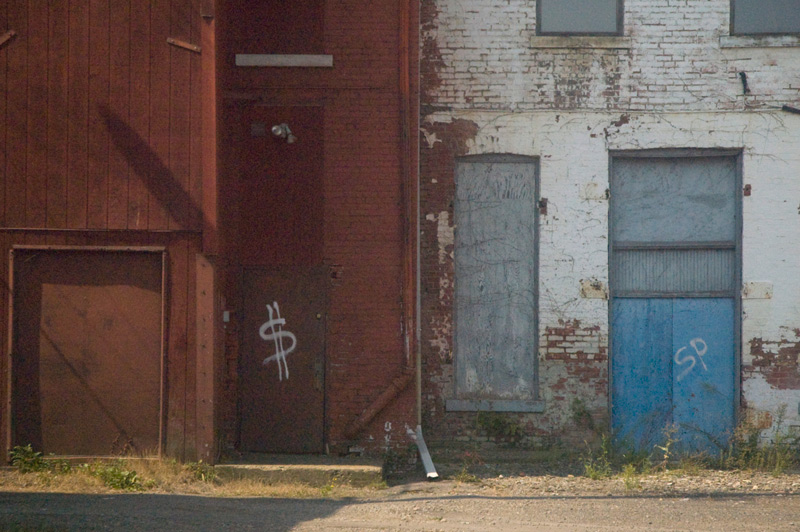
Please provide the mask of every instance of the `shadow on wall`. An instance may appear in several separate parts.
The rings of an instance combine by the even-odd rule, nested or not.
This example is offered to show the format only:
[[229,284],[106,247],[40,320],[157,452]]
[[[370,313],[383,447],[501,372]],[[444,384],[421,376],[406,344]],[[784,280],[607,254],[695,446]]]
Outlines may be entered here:
[[99,112],[106,124],[112,141],[135,173],[139,176],[151,195],[174,220],[183,221],[184,229],[196,229],[190,225],[202,221],[201,227],[209,227],[201,208],[149,144],[126,122],[104,105],[98,105]]

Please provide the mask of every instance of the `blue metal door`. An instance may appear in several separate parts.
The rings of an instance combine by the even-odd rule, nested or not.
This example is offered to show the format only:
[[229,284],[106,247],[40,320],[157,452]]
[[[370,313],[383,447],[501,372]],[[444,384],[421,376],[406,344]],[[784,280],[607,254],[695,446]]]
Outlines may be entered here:
[[612,303],[613,327],[612,349],[614,358],[613,389],[613,422],[618,440],[639,449],[651,449],[665,440],[667,430],[676,429],[672,436],[678,440],[683,450],[715,452],[725,445],[726,439],[734,425],[734,306],[731,298],[615,298]]
[[617,440],[642,450],[650,450],[669,436],[677,440],[677,449],[688,452],[719,452],[734,429],[737,356],[738,306],[735,288],[739,283],[737,160],[731,155],[692,157],[647,157],[626,155],[612,158],[611,201],[611,326],[612,424]]
[[725,446],[735,424],[734,403],[735,362],[734,319],[735,306],[733,298],[702,298],[698,299],[674,299],[672,316],[673,330],[672,352],[673,370],[673,421],[678,431],[676,436],[688,451],[717,452]]

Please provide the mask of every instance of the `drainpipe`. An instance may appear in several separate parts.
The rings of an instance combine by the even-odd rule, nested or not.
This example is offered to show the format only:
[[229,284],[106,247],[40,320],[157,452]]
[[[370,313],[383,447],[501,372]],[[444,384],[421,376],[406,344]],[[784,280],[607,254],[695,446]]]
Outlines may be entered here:
[[[400,79],[403,155],[402,159],[406,211],[405,230],[406,250],[405,263],[407,300],[405,305],[405,312],[410,315],[406,321],[406,362],[411,367],[411,356],[415,358],[416,409],[417,421],[415,439],[428,480],[435,480],[439,478],[423,437],[422,428],[422,363],[421,354],[420,252],[420,209],[419,154],[418,141],[412,142],[412,123],[417,126],[417,120],[412,118],[412,110],[419,116],[419,93],[415,105],[412,109],[410,73],[411,49],[410,45],[411,31],[411,14],[416,13],[414,19],[416,42],[419,43],[419,0],[404,0],[400,5]],[[414,127],[413,133],[418,139],[418,127]],[[412,2],[416,2],[417,10],[412,9]],[[412,162],[417,163],[412,170]],[[418,53],[414,58],[419,61]],[[417,147],[415,158],[414,147]],[[418,43],[414,49],[418,50]]]
[[418,104],[412,108],[410,73],[410,39],[412,2],[420,0],[404,0],[400,5],[399,66],[399,81],[401,128],[400,134],[401,152],[401,176],[403,183],[403,203],[405,207],[403,229],[403,269],[402,288],[403,316],[402,327],[404,346],[404,366],[401,372],[375,401],[369,405],[345,431],[345,438],[354,438],[384,408],[393,400],[415,379],[417,431],[410,434],[417,446],[429,480],[439,479],[422,435],[422,369],[420,344],[421,332],[419,317],[421,313],[420,296],[419,249],[420,232],[419,223],[419,165],[413,149],[417,142],[412,142],[412,112],[418,108]]

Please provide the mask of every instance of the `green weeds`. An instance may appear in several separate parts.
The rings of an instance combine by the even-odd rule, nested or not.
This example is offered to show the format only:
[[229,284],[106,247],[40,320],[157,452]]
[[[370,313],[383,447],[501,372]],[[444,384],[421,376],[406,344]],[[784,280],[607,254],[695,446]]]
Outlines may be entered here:
[[199,462],[189,462],[182,467],[189,472],[195,480],[202,482],[213,482],[216,480],[217,476],[215,468],[211,465],[200,460]]
[[775,428],[771,441],[762,441],[762,430],[750,418],[745,418],[736,428],[727,449],[723,452],[719,461],[719,466],[728,469],[743,469],[771,472],[777,476],[800,464],[800,436],[788,432],[783,426],[785,416],[786,404],[779,408],[777,417],[774,423]]
[[[763,433],[765,429],[747,418],[740,422],[725,448],[716,455],[704,453],[687,454],[679,452],[678,426],[672,425],[665,428],[661,443],[653,446],[652,450],[637,451],[613,441],[609,434],[601,434],[600,444],[593,447],[587,446],[587,450],[582,456],[584,476],[593,479],[606,479],[617,475],[624,481],[627,490],[640,488],[639,476],[668,471],[673,474],[696,475],[707,469],[748,470],[766,472],[778,475],[800,466],[800,436],[785,430],[783,423],[785,411],[785,405],[779,411],[773,426],[771,438],[765,439]],[[578,419],[585,420],[579,408],[575,408]]]
[[507,440],[513,443],[518,442],[524,435],[524,431],[521,425],[506,414],[502,414],[497,412],[479,411],[476,417],[476,426],[485,432],[487,436],[494,439]]
[[111,463],[98,461],[74,467],[65,459],[45,458],[41,452],[35,451],[29,443],[24,446],[16,446],[10,451],[11,464],[22,474],[37,473],[39,481],[46,485],[50,485],[55,477],[81,474],[97,478],[105,485],[113,489],[136,491],[142,490],[146,486],[137,475],[136,471],[125,469],[121,460]]
[[484,465],[484,460],[478,452],[470,451],[466,451],[461,454],[462,462],[461,470],[453,478],[459,482],[466,483],[475,483],[479,482],[479,478],[472,472],[476,467]]
[[109,463],[99,462],[93,462],[93,463],[82,466],[88,474],[101,480],[105,486],[113,489],[129,491],[143,491],[150,483],[143,483],[135,470],[129,470],[124,468],[122,462]]
[[29,444],[25,446],[16,446],[10,451],[11,464],[15,467],[22,473],[40,472],[47,470],[47,464],[43,457],[41,452],[34,451],[31,445]]

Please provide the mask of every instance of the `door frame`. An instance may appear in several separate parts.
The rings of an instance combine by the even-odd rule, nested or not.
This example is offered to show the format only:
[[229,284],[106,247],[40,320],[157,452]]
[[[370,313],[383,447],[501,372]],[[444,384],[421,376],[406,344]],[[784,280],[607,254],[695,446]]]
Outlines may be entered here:
[[15,278],[14,273],[15,252],[41,251],[52,252],[98,252],[127,253],[131,252],[160,254],[161,266],[161,305],[160,328],[160,366],[158,446],[155,457],[160,458],[164,456],[166,429],[166,399],[167,395],[166,368],[167,317],[168,299],[168,259],[166,246],[79,246],[57,245],[12,245],[9,250],[8,259],[8,302],[6,360],[6,397],[1,409],[5,419],[6,442],[4,442],[6,453],[10,452],[14,438],[13,431],[13,371],[13,355],[15,342],[14,331],[15,316],[14,309]]
[[[680,159],[723,157],[734,158],[736,171],[734,178],[735,200],[735,273],[733,294],[734,304],[734,379],[733,387],[734,399],[734,423],[739,421],[741,406],[741,360],[742,354],[741,343],[742,300],[741,296],[742,278],[742,220],[743,148],[656,148],[633,150],[609,150],[608,166],[609,200],[607,220],[608,224],[608,258],[609,292],[607,309],[608,329],[608,396],[607,401],[609,430],[613,430],[612,414],[614,403],[613,391],[614,361],[615,357],[612,346],[613,330],[612,301],[615,296],[616,282],[611,264],[613,259],[614,247],[612,239],[612,214],[614,207],[614,195],[611,189],[614,178],[614,160],[635,158]],[[638,297],[650,297],[646,293]]]

